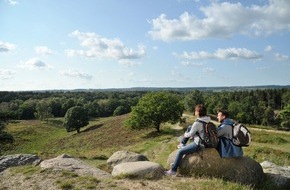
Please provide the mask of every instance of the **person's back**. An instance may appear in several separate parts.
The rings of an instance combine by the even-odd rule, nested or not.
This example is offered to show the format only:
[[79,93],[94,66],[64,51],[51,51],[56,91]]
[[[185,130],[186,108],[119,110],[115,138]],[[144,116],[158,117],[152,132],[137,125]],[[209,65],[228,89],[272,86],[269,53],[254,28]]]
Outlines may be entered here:
[[[186,133],[185,131],[184,138],[186,138],[187,139],[184,145],[186,144],[187,140],[191,137],[193,138],[193,142],[185,146],[184,146],[178,150],[175,160],[170,170],[164,172],[165,175],[175,175],[182,159],[184,154],[190,154],[198,151],[200,148],[201,141],[197,133],[199,133],[203,135],[203,124],[197,121],[195,121],[191,127]],[[210,121],[210,117],[207,116],[206,108],[201,104],[200,104],[195,107],[195,116],[197,116],[197,119],[200,119],[206,122]]]
[[243,151],[241,147],[235,146],[232,142],[232,124],[233,126],[234,122],[228,118],[229,116],[228,112],[224,110],[220,110],[219,109],[217,118],[220,123],[221,123],[219,127],[218,126],[218,131],[219,143],[217,148],[219,153],[221,157],[238,157],[243,156]]

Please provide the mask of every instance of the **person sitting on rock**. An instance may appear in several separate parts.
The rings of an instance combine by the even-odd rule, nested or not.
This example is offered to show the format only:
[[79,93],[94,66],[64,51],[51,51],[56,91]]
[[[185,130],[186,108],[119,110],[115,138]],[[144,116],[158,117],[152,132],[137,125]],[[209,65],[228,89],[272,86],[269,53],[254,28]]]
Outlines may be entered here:
[[217,118],[220,123],[220,124],[218,127],[218,137],[219,141],[217,149],[219,153],[222,158],[227,157],[238,157],[243,156],[243,151],[241,147],[235,146],[232,142],[232,135],[233,131],[232,127],[234,123],[233,121],[229,119],[229,112],[225,110],[221,109],[219,110],[218,111]]
[[[209,116],[207,116],[207,112],[205,106],[201,104],[200,104],[195,107],[195,115],[197,118],[190,128],[190,130],[187,130],[184,134],[184,139],[180,142],[185,144],[179,144],[180,149],[179,149],[176,157],[171,169],[167,171],[164,172],[165,175],[175,175],[178,168],[180,164],[182,157],[186,154],[190,154],[198,151],[202,145],[202,143],[200,137],[204,137],[203,123],[199,122],[198,119],[207,123],[211,120]],[[189,138],[193,137],[193,142],[187,145],[186,144]]]

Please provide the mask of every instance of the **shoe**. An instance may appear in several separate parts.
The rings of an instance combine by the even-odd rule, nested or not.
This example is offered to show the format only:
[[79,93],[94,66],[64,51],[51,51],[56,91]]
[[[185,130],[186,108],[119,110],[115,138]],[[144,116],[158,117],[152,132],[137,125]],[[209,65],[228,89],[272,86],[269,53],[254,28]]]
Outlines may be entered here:
[[171,169],[167,171],[164,171],[164,175],[169,176],[176,175],[176,172]]
[[184,147],[185,147],[185,145],[181,143],[177,145],[177,148],[180,149]]

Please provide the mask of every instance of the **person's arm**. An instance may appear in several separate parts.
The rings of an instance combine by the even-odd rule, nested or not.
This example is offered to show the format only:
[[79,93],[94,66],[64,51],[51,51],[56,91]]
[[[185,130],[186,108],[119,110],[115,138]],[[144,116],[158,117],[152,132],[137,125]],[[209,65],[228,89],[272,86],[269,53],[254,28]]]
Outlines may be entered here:
[[194,135],[198,130],[198,122],[194,122],[189,132],[185,132],[184,135],[184,137],[188,138],[194,136]]
[[222,125],[218,127],[218,132],[217,130],[218,136],[219,137],[224,136],[228,136],[225,134],[227,134],[227,130],[225,126],[227,125]]

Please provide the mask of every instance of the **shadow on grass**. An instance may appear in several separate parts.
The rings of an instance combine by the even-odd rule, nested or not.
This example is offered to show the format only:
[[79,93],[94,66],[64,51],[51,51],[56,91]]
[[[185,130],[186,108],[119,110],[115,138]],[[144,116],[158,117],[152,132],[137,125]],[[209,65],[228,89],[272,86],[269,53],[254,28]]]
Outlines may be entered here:
[[49,122],[48,123],[56,127],[63,127],[63,121],[55,119],[51,119],[47,121]]
[[183,133],[181,131],[183,130],[179,130],[168,128],[165,129],[160,131],[161,132],[153,131],[148,133],[141,138],[154,138],[166,135],[175,136],[181,136],[179,135]]
[[85,129],[85,130],[80,131],[84,133],[85,132],[86,132],[90,131],[95,130],[103,126],[103,124],[97,124],[99,125],[94,125]]

